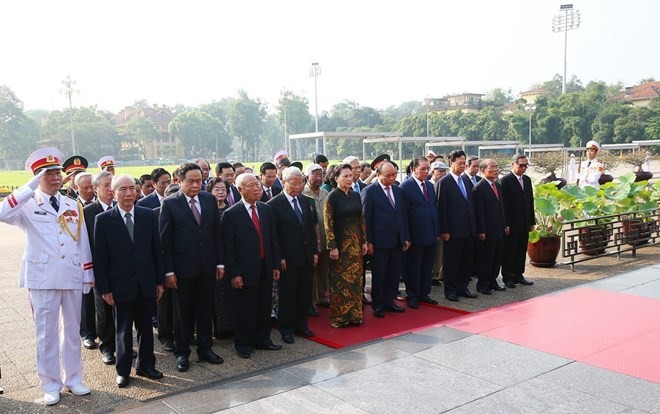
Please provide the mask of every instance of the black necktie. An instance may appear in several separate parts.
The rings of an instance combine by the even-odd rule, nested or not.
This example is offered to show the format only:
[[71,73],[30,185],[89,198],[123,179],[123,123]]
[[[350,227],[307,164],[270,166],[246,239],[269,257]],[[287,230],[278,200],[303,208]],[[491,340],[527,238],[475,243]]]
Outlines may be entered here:
[[587,167],[590,167],[591,161],[588,161]]
[[50,203],[54,210],[57,212],[59,211],[59,205],[56,197],[55,196],[51,196],[50,199]]

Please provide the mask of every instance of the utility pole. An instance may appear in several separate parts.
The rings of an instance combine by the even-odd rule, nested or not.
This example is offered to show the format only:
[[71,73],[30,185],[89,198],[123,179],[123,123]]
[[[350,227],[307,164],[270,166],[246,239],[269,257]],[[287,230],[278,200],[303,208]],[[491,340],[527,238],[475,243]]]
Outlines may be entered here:
[[60,89],[60,93],[64,94],[68,98],[70,113],[71,144],[72,146],[72,155],[74,155],[78,152],[76,150],[74,129],[73,114],[72,97],[74,93],[79,93],[79,89],[76,89],[75,86],[78,83],[68,75],[67,75],[66,79],[61,81],[63,87]]
[[560,12],[564,12],[554,16],[553,20],[552,29],[554,33],[564,32],[564,67],[563,71],[562,94],[566,93],[567,63],[567,31],[579,28],[580,24],[580,11],[573,9],[573,4],[565,4],[560,6]]

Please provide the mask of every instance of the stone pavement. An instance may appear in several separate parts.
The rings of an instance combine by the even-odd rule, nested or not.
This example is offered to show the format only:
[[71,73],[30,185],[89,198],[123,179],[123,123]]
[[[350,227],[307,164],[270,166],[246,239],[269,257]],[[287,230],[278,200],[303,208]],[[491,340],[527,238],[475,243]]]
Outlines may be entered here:
[[[24,239],[22,232],[16,228],[0,223],[0,247],[4,253],[0,265],[0,366],[3,370],[0,385],[6,393],[0,397],[0,413],[133,411],[138,412],[213,412],[228,408],[238,412],[265,410],[276,412],[398,412],[441,412],[459,407],[457,412],[571,412],[584,410],[594,412],[659,412],[660,404],[635,405],[634,401],[660,400],[657,385],[584,365],[554,356],[443,327],[423,332],[340,350],[334,350],[302,338],[278,352],[257,351],[250,360],[242,360],[232,351],[231,340],[216,341],[213,349],[226,360],[220,366],[193,362],[190,371],[179,374],[174,368],[174,358],[156,345],[157,368],[165,374],[164,380],[153,381],[133,376],[130,388],[116,389],[114,368],[103,365],[98,350],[83,350],[84,381],[92,390],[92,394],[84,397],[65,395],[56,407],[46,407],[37,401],[41,398],[35,366],[35,347],[34,328],[26,291],[17,288],[17,277]],[[441,288],[435,287],[432,294],[442,305],[476,311],[523,300],[641,268],[649,268],[658,263],[658,246],[638,250],[636,259],[625,253],[621,258],[606,257],[576,265],[576,273],[566,266],[549,269],[528,268],[526,276],[536,284],[531,287],[520,287],[473,300],[462,299],[457,305],[444,301]],[[504,353],[515,353],[508,382],[460,371],[459,367],[438,363],[438,355],[456,355],[462,348],[490,350],[496,347]],[[603,402],[603,393],[596,393],[598,389],[612,388],[622,396]],[[529,368],[535,370],[531,377],[523,373],[512,383],[510,379]],[[571,380],[586,375],[589,381],[577,385]],[[599,282],[604,287],[613,288],[622,285]],[[634,384],[635,388],[627,399],[623,396]],[[518,405],[533,400],[539,405]],[[581,389],[578,401],[570,400]],[[273,331],[273,339],[279,343],[279,335]],[[483,359],[484,367],[490,366],[489,359]],[[475,358],[489,356],[476,353]],[[557,377],[556,371],[567,373]]]

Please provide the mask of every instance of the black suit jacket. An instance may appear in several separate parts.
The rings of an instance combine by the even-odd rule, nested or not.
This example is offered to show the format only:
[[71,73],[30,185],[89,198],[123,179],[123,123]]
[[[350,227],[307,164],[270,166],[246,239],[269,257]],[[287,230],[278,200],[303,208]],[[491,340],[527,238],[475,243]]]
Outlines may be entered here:
[[96,287],[100,294],[112,292],[115,302],[132,302],[140,298],[154,298],[156,294],[156,285],[164,285],[163,259],[158,229],[157,215],[152,210],[145,207],[134,206],[134,240],[131,239],[118,207],[100,214],[96,216],[95,227],[95,238],[94,258]]
[[267,203],[272,209],[272,215],[275,232],[278,238],[279,250],[280,259],[285,259],[288,266],[300,266],[307,263],[313,265],[313,255],[318,254],[315,227],[317,221],[315,212],[312,207],[308,197],[301,194],[297,197],[299,205],[303,214],[303,224],[301,225],[291,205],[283,192],[282,192]]
[[104,212],[104,210],[98,199],[91,204],[83,208],[83,212],[86,228],[88,233],[88,237],[90,245],[90,249],[93,255],[94,249],[94,241],[95,217],[99,214]]
[[[476,184],[473,184],[471,180],[471,178],[468,174],[464,172],[464,173],[460,175],[466,179],[465,181],[468,186],[467,189],[468,191],[472,191],[472,190]],[[476,182],[479,183],[482,179],[483,178],[477,175],[475,178],[476,178]]]
[[273,198],[282,192],[282,188],[278,187],[277,187],[273,185],[270,189],[271,189],[272,198],[270,200],[268,197],[265,190],[262,185],[263,192],[262,196],[260,200],[262,202],[267,203]]
[[498,192],[499,199],[495,194],[490,184],[487,180],[481,180],[474,186],[473,193],[474,206],[476,221],[476,230],[477,234],[485,233],[487,240],[493,240],[502,239],[505,235],[506,220],[504,212],[504,207],[502,199],[502,189],[499,183],[494,182]]
[[[237,276],[242,276],[244,285],[248,287],[255,287],[259,284],[261,273],[261,262],[259,256],[259,237],[255,226],[242,201],[232,206],[224,212],[222,220],[224,234],[225,256],[225,277],[233,278]],[[272,270],[279,269],[280,261],[277,238],[274,228],[271,207],[261,202],[256,202],[264,246],[264,254],[265,268],[272,281]]]
[[469,189],[469,180],[462,175],[458,178],[462,180],[467,192],[467,200],[463,195],[459,187],[452,174],[448,174],[441,179],[439,184],[440,192],[438,200],[438,207],[440,218],[440,224],[441,234],[450,233],[450,238],[467,238],[476,236],[474,212],[472,193]]
[[408,207],[405,199],[403,190],[397,186],[391,186],[391,193],[396,205],[393,208],[386,194],[381,186],[378,182],[374,182],[363,190],[361,194],[367,238],[367,242],[373,244],[375,248],[393,248],[400,245],[403,246],[406,241],[410,241],[410,236],[408,216]]
[[224,254],[220,219],[215,196],[206,192],[200,192],[198,197],[201,208],[201,224],[197,223],[185,195],[181,191],[163,199],[159,219],[159,228],[164,257],[166,273],[174,272],[177,277],[190,278],[202,276],[215,277],[217,265],[224,263]]
[[137,201],[137,206],[145,207],[147,208],[154,209],[160,207],[160,202],[157,195],[156,191],[155,191],[148,195],[149,196],[144,197]]
[[513,173],[509,173],[501,179],[501,184],[503,196],[505,216],[511,232],[528,232],[531,226],[536,224],[534,212],[534,207],[533,192],[531,180],[527,175],[522,176],[525,189],[522,189],[517,178]]

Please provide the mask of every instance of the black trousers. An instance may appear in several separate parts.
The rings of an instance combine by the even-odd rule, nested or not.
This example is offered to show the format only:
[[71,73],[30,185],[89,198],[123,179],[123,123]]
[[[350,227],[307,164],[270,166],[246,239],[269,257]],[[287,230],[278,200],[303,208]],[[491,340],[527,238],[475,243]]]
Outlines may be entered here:
[[262,260],[261,269],[261,276],[257,286],[245,287],[241,289],[235,289],[235,314],[234,345],[236,350],[240,352],[250,352],[256,348],[268,346],[273,343],[270,337],[271,327],[272,293],[273,280],[272,275],[272,269],[265,269],[265,262]]
[[177,278],[177,289],[173,289],[173,312],[175,343],[175,356],[181,356],[190,357],[190,338],[193,327],[196,328],[197,338],[197,355],[203,355],[210,350],[213,344],[212,339],[212,319],[213,295],[215,283],[215,277],[201,275],[193,278]]
[[375,248],[371,261],[372,285],[371,295],[372,297],[372,308],[379,308],[388,305],[392,305],[398,294],[399,282],[403,254],[401,244],[391,248]]
[[132,364],[133,338],[132,329],[134,324],[137,332],[138,350],[136,365],[137,369],[146,369],[155,368],[154,344],[152,328],[152,323],[153,311],[155,304],[155,298],[145,298],[139,297],[135,302],[115,302],[114,315],[116,334],[116,370],[118,375],[127,377],[130,373]]
[[165,287],[163,295],[157,305],[158,331],[158,339],[161,343],[165,343],[167,340],[174,339],[173,303],[173,298],[172,289]]
[[307,263],[299,266],[287,266],[287,270],[281,273],[280,281],[278,281],[279,295],[279,312],[278,317],[279,325],[279,329],[282,335],[288,335],[293,334],[295,330],[303,330],[308,329],[307,322],[307,316],[312,294],[312,285],[314,269],[311,263]]
[[101,294],[95,289],[94,290],[96,321],[96,332],[100,341],[99,348],[102,353],[115,353],[116,348],[115,335],[115,327],[112,307],[106,303]]
[[81,316],[80,335],[81,339],[86,339],[95,340],[97,336],[96,330],[95,301],[94,291],[90,291],[89,293],[82,295]]
[[449,293],[462,293],[467,289],[470,279],[470,275],[474,254],[474,239],[470,237],[468,238],[451,238],[447,241],[443,241],[443,260],[444,282],[444,292],[446,296]]
[[504,251],[507,253],[503,255],[502,266],[502,271],[503,281],[506,282],[511,281],[516,282],[523,276],[525,269],[526,255],[528,239],[528,231],[523,232],[511,232],[504,240]]
[[430,293],[432,286],[432,272],[435,255],[435,242],[426,246],[411,245],[406,252],[406,271],[404,278],[406,289],[406,294],[408,299],[417,299],[426,296]]
[[499,275],[502,256],[503,239],[487,239],[483,241],[479,241],[476,257],[478,281],[477,284],[477,290],[490,290],[497,284],[496,280]]

